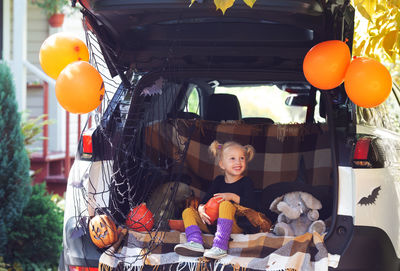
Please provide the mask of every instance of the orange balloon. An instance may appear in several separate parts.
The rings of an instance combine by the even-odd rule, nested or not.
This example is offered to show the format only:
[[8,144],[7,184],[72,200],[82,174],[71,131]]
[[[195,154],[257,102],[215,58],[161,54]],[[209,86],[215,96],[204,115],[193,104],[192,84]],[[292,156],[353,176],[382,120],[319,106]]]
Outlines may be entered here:
[[102,77],[96,69],[87,62],[82,61],[78,61],[70,64],[65,67],[57,78],[55,89],[57,100],[64,109],[71,113],[84,114],[96,109],[100,104],[104,96],[105,89]]
[[39,54],[39,58],[40,64],[45,73],[54,79],[57,79],[61,71],[69,64],[75,61],[89,61],[89,54],[88,49],[85,43],[79,39],[69,34],[63,33],[57,33],[50,36],[45,40],[41,46]]
[[347,69],[351,59],[351,56],[349,48],[345,42],[337,40],[331,40],[329,41],[321,42],[310,49],[306,55],[303,62],[303,72],[308,82],[315,87],[322,90],[334,89],[342,83]]
[[377,61],[366,57],[358,57],[351,62],[345,76],[344,82],[345,90],[351,101],[359,106],[367,108],[375,107],[384,102],[391,92],[392,86],[392,79],[390,74],[384,65]]

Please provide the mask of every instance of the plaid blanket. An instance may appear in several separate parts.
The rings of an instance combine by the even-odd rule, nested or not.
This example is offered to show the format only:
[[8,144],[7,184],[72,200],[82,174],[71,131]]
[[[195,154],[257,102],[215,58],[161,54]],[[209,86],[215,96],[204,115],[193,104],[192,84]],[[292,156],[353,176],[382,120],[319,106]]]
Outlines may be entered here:
[[[248,166],[248,176],[252,178],[255,188],[261,190],[271,184],[286,181],[293,181],[297,176],[300,157],[304,158],[307,179],[307,183],[314,185],[331,185],[331,159],[328,129],[325,124],[290,124],[284,125],[268,124],[250,125],[240,121],[226,122],[218,122],[202,120],[191,120],[175,119],[154,123],[146,128],[146,154],[161,167],[168,165],[168,170],[173,170],[173,166],[184,160],[184,167],[185,173],[192,177],[191,186],[195,187],[202,191],[206,191],[209,182],[222,172],[214,163],[208,152],[208,148],[211,142],[216,139],[222,142],[233,140],[245,145],[250,144],[257,150],[253,160]],[[186,155],[183,155],[187,142],[191,142],[187,148]]]
[[[177,254],[172,250],[176,244],[186,242],[185,233],[173,232],[157,232],[160,242],[156,244],[151,244],[151,234],[129,231],[127,235],[123,237],[123,241],[116,244],[103,253],[99,262],[99,270],[111,271],[118,270],[129,270],[140,271],[144,269],[159,270],[169,270],[173,268],[177,270],[187,270],[191,271],[208,270],[222,271],[227,269],[236,271],[241,269],[275,271],[310,271],[314,270],[319,271],[328,270],[328,253],[323,241],[323,237],[317,233],[307,233],[301,236],[293,237],[284,237],[276,236],[271,233],[246,234],[232,234],[229,244],[228,256],[216,261],[212,261],[204,258],[186,257]],[[213,235],[204,234],[203,238],[206,248],[212,246]],[[154,247],[150,252],[146,249],[149,245]]]

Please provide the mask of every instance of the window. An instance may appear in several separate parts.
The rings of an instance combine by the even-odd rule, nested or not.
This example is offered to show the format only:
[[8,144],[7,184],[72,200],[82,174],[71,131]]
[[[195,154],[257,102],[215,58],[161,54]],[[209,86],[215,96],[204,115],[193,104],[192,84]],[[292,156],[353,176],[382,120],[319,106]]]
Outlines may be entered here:
[[199,101],[199,92],[196,86],[192,86],[192,88],[189,92],[188,99],[187,97],[187,102],[184,109],[185,112],[189,112],[194,113],[199,115],[200,114],[199,109],[200,106]]
[[[242,114],[242,118],[254,117],[269,118],[273,120],[276,123],[286,124],[291,123],[305,123],[307,108],[302,106],[289,106],[285,104],[286,98],[292,94],[283,91],[275,85],[266,85],[262,86],[258,85],[259,86],[249,86],[225,87],[217,86],[214,93],[229,93],[237,96],[240,103]],[[317,121],[326,121],[319,117],[318,116]],[[317,104],[316,112],[319,112]]]

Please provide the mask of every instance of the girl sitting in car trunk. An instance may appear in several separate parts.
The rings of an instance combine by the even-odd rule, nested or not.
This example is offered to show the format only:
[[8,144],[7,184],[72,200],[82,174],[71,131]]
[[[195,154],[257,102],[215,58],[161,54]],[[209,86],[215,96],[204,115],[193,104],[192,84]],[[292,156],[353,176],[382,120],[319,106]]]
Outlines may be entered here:
[[[183,244],[179,244],[175,246],[174,251],[180,255],[196,257],[204,256],[208,258],[219,259],[227,255],[228,245],[231,233],[243,233],[245,230],[238,226],[235,216],[236,208],[232,203],[236,203],[249,208],[255,209],[256,204],[252,181],[249,177],[245,176],[247,165],[254,157],[255,149],[250,145],[244,146],[234,141],[230,141],[222,144],[217,141],[213,141],[209,148],[210,153],[213,155],[220,168],[224,171],[224,175],[220,175],[215,178],[212,183],[206,194],[203,198],[197,210],[193,208],[188,208],[183,211],[182,215],[184,223],[187,242]],[[205,205],[212,197],[216,197],[219,204],[219,216],[217,220],[217,227],[212,248],[207,250],[204,249],[201,232],[210,233],[212,224],[210,218],[205,211]]]

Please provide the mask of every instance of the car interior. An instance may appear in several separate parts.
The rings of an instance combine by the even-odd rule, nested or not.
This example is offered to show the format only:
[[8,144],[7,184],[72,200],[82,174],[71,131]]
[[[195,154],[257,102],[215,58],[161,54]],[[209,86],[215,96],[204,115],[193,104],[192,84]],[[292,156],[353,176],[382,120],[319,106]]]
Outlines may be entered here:
[[[276,215],[268,209],[274,196],[285,189],[284,184],[300,178],[307,190],[317,186],[325,205],[321,215],[325,220],[332,215],[332,168],[328,128],[318,108],[320,101],[315,98],[307,99],[305,104],[286,105],[287,97],[310,96],[310,86],[304,82],[291,83],[292,88],[282,87],[284,82],[248,82],[229,80],[224,81],[208,78],[180,78],[177,72],[172,79],[162,74],[144,76],[137,86],[136,93],[147,93],[138,97],[137,106],[130,105],[129,111],[125,113],[126,123],[124,133],[117,149],[121,161],[132,161],[118,164],[114,161],[114,167],[132,172],[140,168],[140,172],[128,177],[114,178],[112,187],[111,200],[112,214],[122,223],[133,202],[147,202],[152,208],[152,213],[158,213],[161,206],[154,206],[151,201],[157,188],[165,184],[186,183],[196,197],[201,198],[215,176],[221,173],[208,153],[207,148],[214,139],[224,142],[232,140],[245,144],[253,145],[256,150],[255,161],[249,164],[248,174],[253,180],[259,199],[259,210],[275,221]],[[265,98],[260,101],[261,107],[259,112],[247,113],[255,106],[237,98],[235,91],[241,95],[254,95],[251,90]],[[170,231],[165,221],[172,219],[179,219],[184,207],[170,206],[173,211],[155,223],[159,230]],[[276,113],[277,119],[271,119],[267,112],[274,109],[281,110]],[[312,106],[315,118],[307,124],[307,116]],[[160,77],[164,79],[162,84],[155,87],[155,83]],[[279,95],[279,103],[271,98]],[[285,115],[298,117],[288,119]],[[155,94],[148,94],[150,88]],[[124,193],[125,189],[131,193]]]

